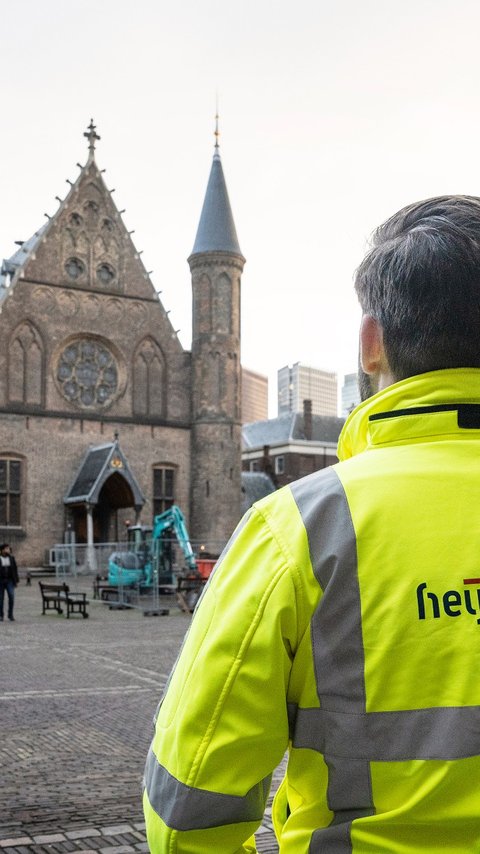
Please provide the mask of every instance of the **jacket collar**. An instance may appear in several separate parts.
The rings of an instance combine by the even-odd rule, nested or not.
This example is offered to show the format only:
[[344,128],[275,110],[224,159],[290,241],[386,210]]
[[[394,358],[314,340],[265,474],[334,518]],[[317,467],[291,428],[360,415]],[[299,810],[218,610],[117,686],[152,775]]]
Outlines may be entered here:
[[[399,441],[432,433],[432,423],[433,413],[428,420],[420,413],[405,416],[405,410],[462,403],[472,404],[480,404],[480,368],[459,368],[431,372],[412,377],[394,384],[379,392],[356,407],[347,419],[340,434],[337,453],[340,460],[345,460],[371,447],[391,441]],[[435,432],[452,432],[453,426],[458,433],[457,412],[439,411],[435,419]],[[382,413],[390,413],[400,410],[399,417],[371,418]]]

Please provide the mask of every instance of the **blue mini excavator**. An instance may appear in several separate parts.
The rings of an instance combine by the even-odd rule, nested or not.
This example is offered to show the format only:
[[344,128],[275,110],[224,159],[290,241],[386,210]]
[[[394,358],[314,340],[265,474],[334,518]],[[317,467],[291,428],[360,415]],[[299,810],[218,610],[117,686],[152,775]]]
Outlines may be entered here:
[[108,581],[111,585],[126,587],[138,587],[141,592],[150,589],[155,582],[160,586],[174,584],[173,565],[173,547],[176,541],[183,552],[185,564],[184,570],[194,575],[198,574],[197,564],[187,530],[184,516],[178,506],[172,505],[169,509],[154,518],[154,526],[134,525],[128,527],[127,551],[112,553],[109,559]]

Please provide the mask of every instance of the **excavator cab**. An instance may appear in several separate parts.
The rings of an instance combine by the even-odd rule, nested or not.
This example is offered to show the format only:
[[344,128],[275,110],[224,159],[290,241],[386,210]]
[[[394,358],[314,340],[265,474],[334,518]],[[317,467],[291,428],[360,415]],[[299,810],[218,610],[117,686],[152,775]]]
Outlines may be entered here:
[[137,586],[144,587],[151,583],[151,562],[150,557],[152,526],[132,525],[127,528],[127,551],[115,552],[110,555],[108,580],[111,585],[129,587]]
[[130,525],[127,530],[127,540],[128,550],[134,552],[139,555],[143,553],[146,558],[152,533],[152,527],[143,525]]

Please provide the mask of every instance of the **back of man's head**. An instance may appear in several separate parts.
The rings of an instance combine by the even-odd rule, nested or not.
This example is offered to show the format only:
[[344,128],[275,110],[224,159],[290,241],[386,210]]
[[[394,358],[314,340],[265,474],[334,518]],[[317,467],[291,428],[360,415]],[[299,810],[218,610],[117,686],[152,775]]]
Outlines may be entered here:
[[382,326],[385,352],[395,381],[429,371],[455,367],[480,367],[480,198],[467,196],[444,196],[413,204],[398,212],[377,229],[373,238],[373,247],[356,272],[355,285],[363,313],[372,315]]

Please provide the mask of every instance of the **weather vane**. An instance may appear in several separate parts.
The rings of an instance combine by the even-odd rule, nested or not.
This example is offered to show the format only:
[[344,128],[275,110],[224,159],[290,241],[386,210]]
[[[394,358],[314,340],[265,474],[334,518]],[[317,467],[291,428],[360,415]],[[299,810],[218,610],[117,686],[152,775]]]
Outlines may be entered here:
[[89,151],[92,156],[95,150],[95,141],[102,139],[96,132],[96,127],[93,122],[93,117],[87,130],[83,135],[88,139],[89,143]]

